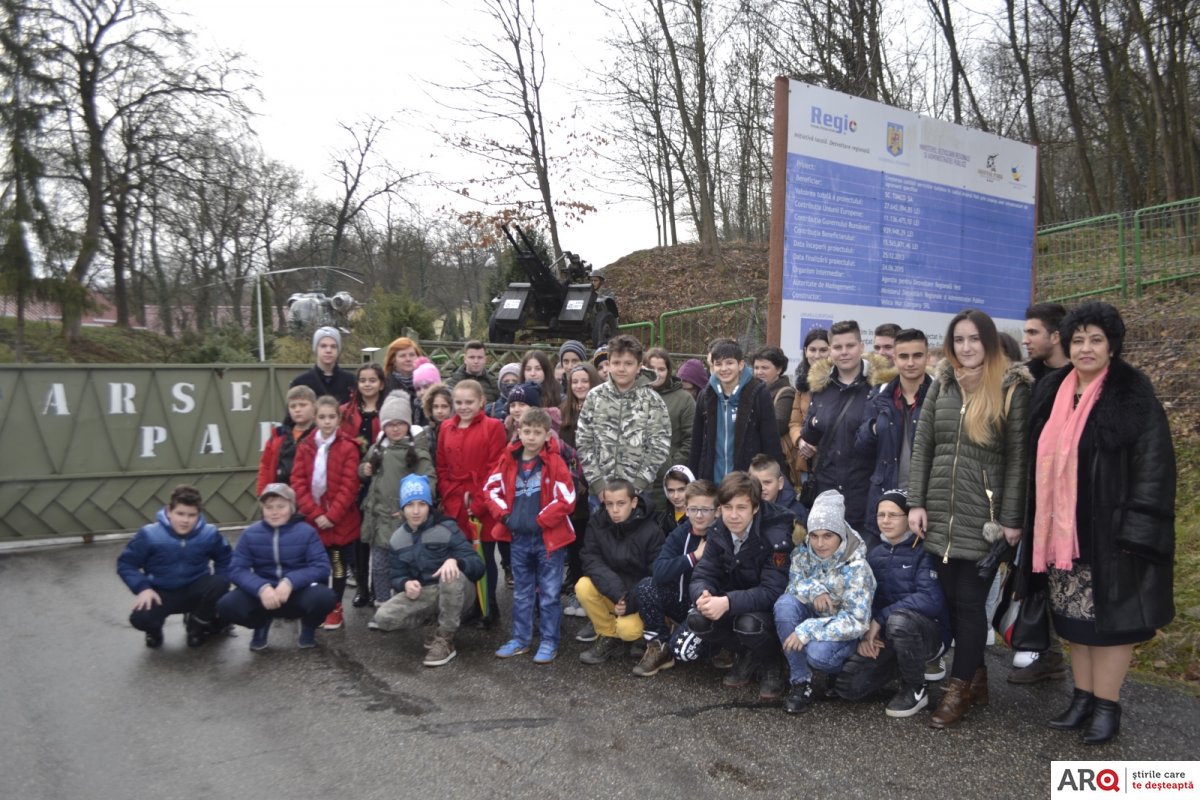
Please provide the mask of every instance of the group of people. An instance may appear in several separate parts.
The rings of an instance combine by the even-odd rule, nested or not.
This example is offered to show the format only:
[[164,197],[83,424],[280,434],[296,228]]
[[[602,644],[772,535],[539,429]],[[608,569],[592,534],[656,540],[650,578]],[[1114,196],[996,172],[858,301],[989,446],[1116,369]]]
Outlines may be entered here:
[[[383,631],[429,626],[423,663],[435,667],[453,660],[459,627],[498,625],[497,585],[511,587],[511,636],[494,655],[549,664],[559,655],[563,616],[587,616],[577,635],[582,663],[596,666],[630,650],[642,678],[701,659],[725,669],[724,685],[741,688],[757,678],[760,698],[800,714],[819,698],[865,699],[896,684],[885,713],[908,718],[930,705],[930,683],[947,678],[928,724],[944,729],[987,702],[988,597],[1000,562],[1012,561],[1017,596],[1045,593],[1054,630],[1071,644],[1072,702],[1050,727],[1083,731],[1084,743],[1109,742],[1120,728],[1119,693],[1136,645],[1172,619],[1174,453],[1166,418],[1147,377],[1121,359],[1125,327],[1114,307],[1091,301],[1069,311],[1051,303],[1030,306],[1022,338],[1030,358],[980,310],[965,310],[951,320],[936,364],[923,331],[890,325],[877,327],[870,355],[855,321],[808,331],[793,385],[783,351],[769,345],[746,357],[737,341],[722,338],[675,370],[670,354],[621,333],[591,354],[576,340],[561,345],[555,362],[536,349],[491,375],[483,342],[467,342],[461,365],[445,378],[411,338],[392,341],[384,363],[340,370],[341,334],[325,327],[313,336],[316,365],[292,381],[287,415],[263,450],[257,489],[263,517],[244,531],[234,548],[204,519],[197,491],[183,486],[119,556],[118,571],[136,596],[131,621],[158,648],[166,615],[183,612],[188,645],[196,646],[230,623],[252,628],[251,650],[266,649],[272,619],[300,618],[299,646],[315,647],[317,631],[344,625],[342,599],[352,574],[356,584],[353,606],[375,608],[367,627]],[[1066,676],[1061,645],[1054,635],[1046,652],[1019,654],[1008,680],[1021,684]],[[948,678],[944,654],[954,646]]]

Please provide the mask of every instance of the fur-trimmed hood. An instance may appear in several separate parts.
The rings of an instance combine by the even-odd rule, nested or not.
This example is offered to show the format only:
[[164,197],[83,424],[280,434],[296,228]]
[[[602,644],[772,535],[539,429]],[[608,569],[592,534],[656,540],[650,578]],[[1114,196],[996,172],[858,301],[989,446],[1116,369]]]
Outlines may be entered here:
[[[1105,450],[1115,450],[1129,446],[1144,433],[1139,421],[1151,419],[1161,405],[1154,392],[1153,386],[1147,375],[1121,359],[1113,359],[1092,413],[1090,424],[1095,426],[1098,445]],[[1033,419],[1049,418],[1058,389],[1072,369],[1061,369],[1048,375],[1039,382],[1031,402],[1031,415]]]
[[[1010,386],[1020,383],[1024,383],[1032,389],[1036,381],[1025,363],[1014,363],[1005,371],[1002,381],[1002,389],[1007,390]],[[954,367],[948,358],[942,358],[936,366],[935,379],[943,389],[944,388],[957,381],[954,374]]]
[[[815,394],[820,392],[829,386],[832,381],[836,368],[832,358],[824,358],[813,363],[810,367],[808,374],[808,383],[810,391]],[[862,359],[866,380],[872,386],[887,382],[879,378],[880,374],[889,369],[894,369],[891,363],[883,356],[873,353],[865,353]]]

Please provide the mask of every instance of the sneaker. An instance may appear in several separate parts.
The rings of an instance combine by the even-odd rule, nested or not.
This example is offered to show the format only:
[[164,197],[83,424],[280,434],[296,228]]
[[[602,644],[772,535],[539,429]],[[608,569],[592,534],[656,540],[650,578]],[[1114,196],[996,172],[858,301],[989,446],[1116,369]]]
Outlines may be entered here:
[[645,650],[638,664],[632,670],[633,674],[640,677],[650,677],[663,670],[670,669],[675,666],[675,661],[671,650],[663,645],[657,638],[646,643]]
[[346,575],[346,586],[353,588],[357,588],[359,584],[358,585],[357,577],[353,569],[348,569]]
[[254,630],[249,647],[251,651],[263,651],[267,646],[269,633],[272,623],[269,619],[266,624]]
[[335,630],[341,628],[344,623],[344,614],[342,604],[339,602],[326,618],[321,627],[326,630]]
[[298,646],[302,649],[310,649],[316,647],[315,628],[307,625],[301,622],[298,640]]
[[1038,659],[1039,653],[1035,651],[1019,651],[1014,652],[1012,663],[1013,668],[1022,669],[1029,666]]
[[507,642],[494,652],[497,658],[505,659],[527,653],[529,649],[529,645],[518,641],[514,639]]
[[784,700],[784,710],[790,714],[798,714],[807,711],[812,703],[813,693],[811,684],[808,680],[792,684]]
[[925,684],[916,687],[903,684],[887,705],[885,711],[887,716],[897,718],[910,717],[928,706],[927,689]]
[[149,648],[159,648],[163,643],[164,639],[163,630],[160,628],[154,630],[145,632],[145,645]]
[[1067,676],[1068,669],[1061,653],[1046,651],[1035,655],[1034,660],[1028,666],[1011,670],[1007,677],[1008,682],[1016,684],[1028,685],[1048,680],[1059,680]]
[[439,630],[435,635],[433,643],[427,652],[423,662],[425,666],[433,667],[443,665],[454,659],[457,655],[454,645],[454,633]]
[[597,636],[594,645],[580,654],[580,661],[585,664],[592,665],[597,665],[605,662],[622,648],[623,644],[620,639],[613,637]]
[[938,681],[943,679],[947,673],[945,658],[942,655],[927,662],[924,672],[924,679],[927,681]]
[[598,636],[591,622],[589,620],[580,628],[575,637],[576,641],[585,643],[596,641]]
[[367,624],[367,628],[370,630],[377,631],[382,630],[381,626],[377,623],[375,619],[370,619]]
[[565,596],[562,603],[564,616],[586,617],[586,612],[579,603],[575,593],[570,593]]
[[511,568],[504,568],[505,578],[505,582],[506,586],[510,589],[514,588],[514,582],[513,573]]
[[713,667],[719,670],[728,670],[733,667],[735,660],[733,654],[729,651],[725,649],[721,649],[712,657],[711,662]]
[[539,646],[533,659],[533,663],[539,665],[547,665],[554,661],[557,655],[557,649],[548,643],[542,641]]
[[359,587],[352,600],[352,605],[356,608],[366,607],[373,604],[371,597],[364,591],[362,587]]
[[732,668],[724,677],[722,681],[723,685],[729,688],[740,688],[749,684],[757,667],[756,660],[751,652],[747,651],[738,655]]

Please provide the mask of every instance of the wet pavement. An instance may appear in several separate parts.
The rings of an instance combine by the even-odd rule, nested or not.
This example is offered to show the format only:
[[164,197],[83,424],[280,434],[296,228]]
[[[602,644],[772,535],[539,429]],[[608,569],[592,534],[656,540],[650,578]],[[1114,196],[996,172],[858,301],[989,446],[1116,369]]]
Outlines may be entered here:
[[0,798],[34,800],[136,800],[143,798],[345,797],[349,800],[406,797],[670,797],[1048,797],[1050,760],[1194,760],[1200,752],[1200,700],[1176,690],[1131,682],[1123,695],[1123,732],[1115,744],[1086,749],[1073,734],[1050,732],[1043,723],[1068,703],[1070,681],[1025,688],[1006,684],[1007,651],[989,648],[991,702],[953,731],[927,729],[928,710],[911,719],[889,720],[878,703],[825,702],[798,718],[757,702],[757,688],[723,689],[719,672],[707,666],[679,667],[646,680],[630,675],[631,659],[590,668],[580,663],[573,635],[583,620],[567,617],[558,661],[547,667],[534,666],[528,655],[500,662],[491,653],[507,639],[507,629],[460,632],[457,658],[442,668],[423,667],[420,632],[379,634],[366,628],[370,610],[347,608],[345,629],[319,633],[317,650],[297,650],[295,623],[276,623],[267,652],[251,654],[248,631],[189,650],[178,616],[168,622],[164,647],[150,651],[126,620],[132,597],[114,573],[120,542],[0,554],[0,642]]

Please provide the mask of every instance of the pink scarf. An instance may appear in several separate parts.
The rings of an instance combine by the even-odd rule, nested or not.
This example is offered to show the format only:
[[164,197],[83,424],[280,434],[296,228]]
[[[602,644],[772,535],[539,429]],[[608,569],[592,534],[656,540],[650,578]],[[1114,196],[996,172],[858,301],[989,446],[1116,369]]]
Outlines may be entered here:
[[1033,571],[1045,572],[1049,566],[1062,570],[1070,570],[1079,553],[1076,519],[1079,443],[1088,418],[1098,399],[1108,372],[1107,367],[1082,392],[1078,405],[1073,404],[1078,382],[1078,371],[1072,368],[1057,392],[1051,414],[1039,438],[1036,455],[1036,510],[1033,541]]

